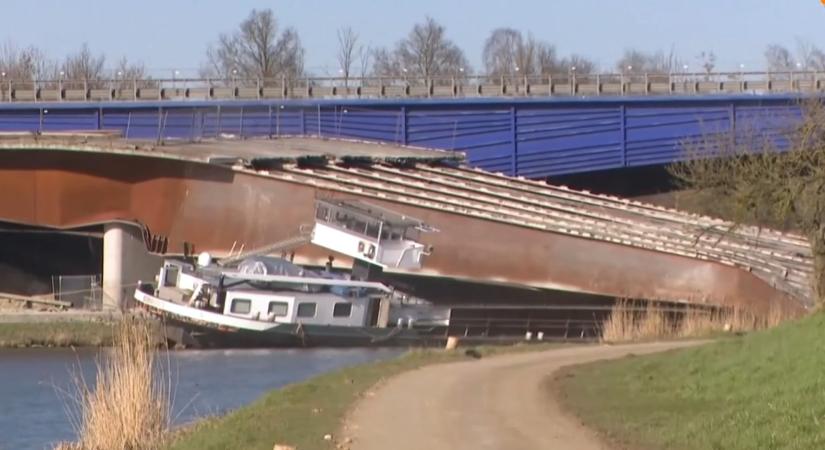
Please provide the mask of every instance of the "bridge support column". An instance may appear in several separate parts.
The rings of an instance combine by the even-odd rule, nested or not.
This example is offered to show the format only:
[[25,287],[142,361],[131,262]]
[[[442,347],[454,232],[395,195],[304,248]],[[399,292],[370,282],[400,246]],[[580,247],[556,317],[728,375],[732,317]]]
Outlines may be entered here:
[[138,228],[132,225],[117,223],[111,223],[104,226],[103,250],[103,309],[108,310],[121,310],[126,307],[138,280],[152,281],[162,263],[161,258],[148,253],[141,234]]

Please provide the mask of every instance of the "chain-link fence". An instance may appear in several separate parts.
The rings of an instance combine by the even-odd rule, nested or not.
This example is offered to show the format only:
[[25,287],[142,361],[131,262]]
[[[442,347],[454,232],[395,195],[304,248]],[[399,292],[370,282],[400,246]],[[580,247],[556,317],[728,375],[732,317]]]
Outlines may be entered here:
[[54,296],[56,300],[67,302],[71,303],[73,308],[97,311],[102,309],[101,275],[96,274],[92,275],[56,275],[52,277],[52,281]]

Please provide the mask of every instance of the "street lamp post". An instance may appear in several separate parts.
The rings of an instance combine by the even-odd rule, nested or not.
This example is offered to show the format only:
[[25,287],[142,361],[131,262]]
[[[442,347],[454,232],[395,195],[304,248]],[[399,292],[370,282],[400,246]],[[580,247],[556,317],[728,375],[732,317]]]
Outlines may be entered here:
[[59,100],[63,100],[63,81],[65,74],[65,72],[61,70],[59,73],[60,76],[58,86],[58,94]]
[[621,81],[620,79],[621,87],[621,93],[624,94],[628,91],[630,81],[631,81],[630,75],[633,68],[632,65],[627,65],[625,72],[621,74]]
[[570,90],[571,94],[575,94],[576,78],[575,80],[576,74],[576,68],[575,66],[571,66],[569,70],[569,76]]

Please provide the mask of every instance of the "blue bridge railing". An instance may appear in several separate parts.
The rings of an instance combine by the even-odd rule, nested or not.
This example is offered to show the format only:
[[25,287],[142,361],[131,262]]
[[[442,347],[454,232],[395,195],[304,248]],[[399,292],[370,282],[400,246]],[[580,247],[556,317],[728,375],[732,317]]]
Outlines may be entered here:
[[684,157],[683,144],[700,140],[706,133],[756,133],[773,138],[781,148],[783,131],[798,121],[801,112],[798,95],[707,96],[566,98],[544,99],[531,98],[463,99],[185,101],[125,102],[53,102],[0,104],[0,131],[55,131],[114,130],[128,139],[150,140],[162,143],[169,140],[196,140],[227,137],[244,138],[300,135],[367,140],[466,152],[470,164],[492,171],[535,178],[557,175],[671,163]]

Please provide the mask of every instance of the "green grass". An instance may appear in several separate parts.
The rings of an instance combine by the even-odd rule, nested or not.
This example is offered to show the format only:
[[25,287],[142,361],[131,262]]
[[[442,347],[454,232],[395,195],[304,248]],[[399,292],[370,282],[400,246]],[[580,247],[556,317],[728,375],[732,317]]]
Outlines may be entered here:
[[[276,443],[292,445],[301,450],[330,449],[335,447],[335,441],[323,441],[324,434],[336,434],[347,411],[364,392],[384,378],[430,364],[467,359],[465,348],[454,351],[428,350],[413,350],[396,359],[347,368],[269,392],[251,405],[239,409],[223,417],[204,420],[181,432],[170,448],[174,450],[241,449],[250,450],[271,450]],[[506,352],[549,349],[554,344],[536,344],[505,347],[476,347],[477,351],[485,357]]]
[[657,449],[825,449],[825,313],[818,314],[769,330],[700,347],[666,353],[584,365],[568,369],[556,380],[555,387],[560,390],[562,401],[588,424],[599,430],[613,442],[630,448]]
[[105,346],[112,345],[113,325],[109,322],[73,321],[71,322],[43,322],[21,323],[0,323],[0,347],[28,347],[37,346],[60,347],[77,346],[75,347]]

